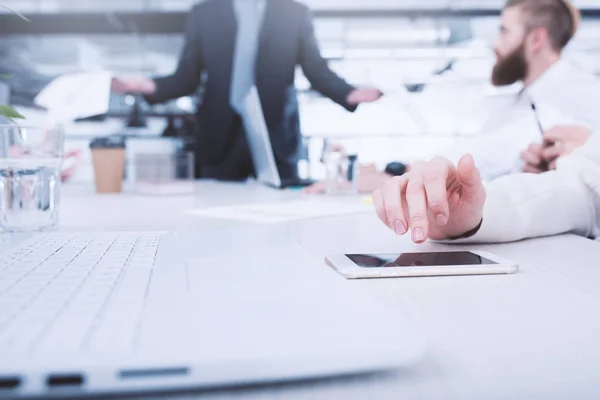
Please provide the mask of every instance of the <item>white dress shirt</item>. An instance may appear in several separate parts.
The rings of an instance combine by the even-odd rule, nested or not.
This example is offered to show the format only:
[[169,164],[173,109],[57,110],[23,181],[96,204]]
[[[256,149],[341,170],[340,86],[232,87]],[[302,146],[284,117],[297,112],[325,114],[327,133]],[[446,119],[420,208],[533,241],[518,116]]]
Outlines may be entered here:
[[455,163],[466,153],[472,154],[484,180],[491,180],[506,174],[519,171],[523,168],[518,155],[532,143],[540,143],[543,137],[535,115],[530,104],[535,103],[542,128],[546,130],[558,125],[575,125],[584,126],[594,131],[600,130],[600,80],[588,73],[578,69],[565,60],[559,60],[531,85],[520,93],[503,108],[497,110],[478,135],[463,139],[441,153]]
[[479,231],[473,236],[463,241],[476,242],[504,242],[515,241],[527,238],[553,235],[564,233],[573,233],[587,237],[600,238],[600,133],[591,136],[587,143],[571,155],[558,160],[557,170],[541,174],[514,174],[505,176],[487,184],[488,197],[484,209],[483,223]]

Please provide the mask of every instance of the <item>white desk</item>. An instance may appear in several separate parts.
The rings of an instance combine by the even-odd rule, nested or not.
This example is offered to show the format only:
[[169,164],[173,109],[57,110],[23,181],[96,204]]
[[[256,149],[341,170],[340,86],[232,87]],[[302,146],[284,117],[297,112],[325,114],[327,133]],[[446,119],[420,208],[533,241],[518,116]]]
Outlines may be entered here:
[[[203,393],[202,398],[275,399],[314,399],[329,398],[352,399],[599,399],[600,392],[600,244],[573,236],[564,236],[506,245],[478,246],[520,263],[521,273],[509,276],[430,278],[348,281],[348,285],[362,285],[381,301],[407,311],[427,336],[430,348],[427,357],[413,368],[386,374],[278,386]],[[254,185],[222,185],[214,183],[200,183],[196,197],[144,197],[125,194],[118,196],[94,196],[91,188],[66,187],[63,193],[61,230],[160,229],[195,230],[208,233],[215,227],[231,226],[231,235],[248,238],[248,245],[262,251],[268,249],[274,235],[296,242],[317,256],[347,252],[391,252],[414,249],[408,240],[397,237],[380,225],[373,214],[304,221],[272,226],[204,219],[183,214],[182,210],[201,206],[247,202],[282,201],[299,197],[300,193],[275,191]],[[101,208],[114,216],[108,219],[96,212]],[[445,248],[440,244],[426,244],[422,248]]]

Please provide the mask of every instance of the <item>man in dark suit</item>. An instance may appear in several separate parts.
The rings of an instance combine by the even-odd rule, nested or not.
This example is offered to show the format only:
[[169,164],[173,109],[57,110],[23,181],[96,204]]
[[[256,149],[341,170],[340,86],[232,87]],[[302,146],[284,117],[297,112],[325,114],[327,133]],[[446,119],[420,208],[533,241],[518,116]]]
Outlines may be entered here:
[[199,128],[196,151],[199,177],[227,180],[243,180],[253,174],[253,167],[243,127],[243,109],[240,104],[252,85],[257,87],[280,175],[285,179],[293,179],[297,174],[297,159],[301,136],[294,78],[296,65],[300,65],[313,88],[350,111],[354,111],[359,103],[375,101],[383,95],[376,89],[356,89],[332,72],[320,53],[309,9],[293,0],[207,0],[196,5],[192,10],[187,23],[184,48],[176,72],[170,76],[152,80],[142,79],[131,80],[114,79],[113,89],[120,92],[142,92],[151,104],[193,94],[201,84],[201,77],[206,74],[203,101],[198,111]]

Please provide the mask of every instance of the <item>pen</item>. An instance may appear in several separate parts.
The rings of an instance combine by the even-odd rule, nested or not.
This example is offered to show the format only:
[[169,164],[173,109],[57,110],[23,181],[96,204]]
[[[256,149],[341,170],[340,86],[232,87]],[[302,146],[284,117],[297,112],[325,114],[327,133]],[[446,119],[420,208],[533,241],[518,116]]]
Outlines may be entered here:
[[[542,136],[542,143],[543,147],[549,147],[553,145],[553,143],[547,142],[544,137],[544,129],[541,123],[537,109],[536,105],[532,101],[531,106],[531,108],[534,114],[540,133]],[[549,168],[549,164],[546,160],[542,160],[539,166],[541,170],[546,170],[546,172]]]
[[531,106],[531,108],[533,111],[536,121],[537,124],[543,139],[544,130],[540,120],[536,105],[532,101]]

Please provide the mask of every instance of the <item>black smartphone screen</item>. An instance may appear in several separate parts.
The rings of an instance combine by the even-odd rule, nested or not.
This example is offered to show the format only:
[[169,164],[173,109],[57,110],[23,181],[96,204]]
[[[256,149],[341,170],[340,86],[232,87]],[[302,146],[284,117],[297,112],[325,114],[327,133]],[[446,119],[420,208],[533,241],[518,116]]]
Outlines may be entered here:
[[410,267],[421,266],[448,266],[471,265],[497,265],[497,263],[474,253],[466,251],[458,251],[454,252],[434,252],[412,253],[390,254],[351,254],[345,255],[358,266],[364,268]]

